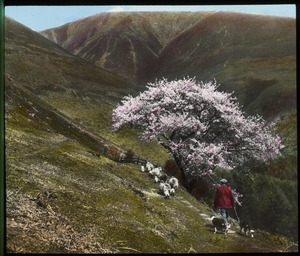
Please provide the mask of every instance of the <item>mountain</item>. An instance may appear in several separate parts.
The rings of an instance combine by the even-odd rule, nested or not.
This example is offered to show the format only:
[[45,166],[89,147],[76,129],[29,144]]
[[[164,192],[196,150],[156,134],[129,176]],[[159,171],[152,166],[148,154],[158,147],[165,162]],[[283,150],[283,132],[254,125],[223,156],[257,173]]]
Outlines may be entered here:
[[[115,133],[111,131],[111,113],[124,95],[138,93],[135,85],[120,76],[97,66],[71,53],[26,27],[6,17],[5,22],[5,110],[6,198],[6,245],[8,253],[158,253],[253,252],[266,252],[295,251],[291,241],[284,237],[256,229],[257,235],[253,240],[239,234],[236,222],[232,219],[232,230],[228,236],[213,233],[213,228],[208,218],[214,211],[202,200],[198,200],[180,186],[175,195],[168,200],[158,193],[158,186],[148,174],[141,172],[139,165],[114,160],[101,146],[102,142],[122,149],[129,150],[162,167],[170,156],[154,142],[139,142],[139,132],[128,129]],[[283,120],[281,129],[294,131],[292,116]],[[293,194],[294,183],[283,182]],[[259,212],[269,211],[271,221],[273,210],[265,206]],[[294,224],[293,215],[289,214],[289,223]],[[266,198],[260,194],[262,203]],[[292,199],[290,209],[294,208]],[[278,221],[278,228],[283,226]]]
[[44,36],[60,45],[67,50],[99,66],[118,74],[135,83],[139,74],[142,73],[146,65],[155,61],[158,57],[160,53],[171,40],[183,30],[190,27],[191,25],[209,15],[209,13],[197,13],[196,15],[192,13],[146,13],[105,13],[89,17],[69,23],[59,27],[39,32]]
[[[146,80],[164,76],[173,79],[183,76],[195,76],[200,80],[209,80],[215,78],[221,85],[219,90],[234,91],[239,100],[247,112],[253,114],[260,114],[267,118],[273,117],[284,110],[295,108],[296,68],[296,38],[295,19],[256,15],[249,15],[237,13],[214,13],[182,33],[168,44],[157,59],[145,73],[148,78]],[[277,104],[280,97],[281,104]]]
[[142,13],[108,13],[96,15],[55,28],[41,31],[41,34],[57,43],[67,50],[95,64],[129,79],[142,89],[147,82],[162,78],[175,79],[187,76],[196,76],[198,80],[209,80],[215,78],[221,84],[219,89],[230,92],[234,91],[240,103],[244,106],[247,113],[252,114],[260,114],[268,119],[296,107],[295,95],[296,85],[296,23],[294,18],[223,12],[212,12]]

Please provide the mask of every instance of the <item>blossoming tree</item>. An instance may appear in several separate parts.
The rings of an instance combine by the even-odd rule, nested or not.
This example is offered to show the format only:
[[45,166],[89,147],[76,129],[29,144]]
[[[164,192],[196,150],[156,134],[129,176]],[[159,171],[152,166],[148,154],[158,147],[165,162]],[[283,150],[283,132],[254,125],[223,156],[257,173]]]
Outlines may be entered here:
[[163,79],[154,83],[149,83],[146,90],[135,97],[126,96],[113,112],[113,128],[117,130],[124,126],[142,129],[142,139],[147,140],[156,139],[171,154],[184,175],[200,176],[212,173],[216,167],[232,169],[241,164],[246,160],[253,159],[261,161],[267,161],[275,158],[283,147],[280,137],[272,133],[272,124],[266,123],[261,116],[245,116],[232,93],[228,93],[217,91],[218,86],[215,80],[207,83],[198,82],[193,78],[186,78],[181,80],[169,81]]

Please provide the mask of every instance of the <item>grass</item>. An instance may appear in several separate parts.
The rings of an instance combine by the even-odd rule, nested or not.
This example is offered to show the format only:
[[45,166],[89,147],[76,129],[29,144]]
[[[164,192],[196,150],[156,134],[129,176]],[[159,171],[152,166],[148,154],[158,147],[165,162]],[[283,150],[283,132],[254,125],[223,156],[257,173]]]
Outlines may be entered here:
[[[211,210],[188,194],[186,190],[180,187],[175,196],[168,200],[158,193],[158,186],[151,177],[140,171],[140,167],[133,164],[118,164],[104,157],[97,157],[89,153],[89,149],[81,145],[76,141],[47,130],[45,122],[41,121],[35,122],[36,128],[31,129],[22,128],[31,124],[31,120],[17,112],[6,120],[7,169],[6,173],[7,195],[7,252],[37,253],[141,253],[166,253],[247,251],[247,246],[239,247],[235,238],[230,236],[214,235],[211,227],[203,219],[200,214],[204,213],[208,214]],[[47,192],[56,196],[50,197],[45,197],[46,206],[42,207],[37,204],[38,195]],[[15,126],[17,122],[22,122],[23,126]]]
[[93,100],[93,98],[85,99],[76,98],[76,96],[72,95],[66,96],[55,93],[52,93],[43,98],[51,105],[54,106],[66,115],[76,121],[84,127],[106,139],[128,150],[129,149],[140,155],[149,159],[156,164],[164,165],[165,161],[169,159],[168,153],[154,141],[146,142],[142,142],[139,137],[140,131],[125,128],[117,132],[112,132],[112,122],[111,118],[113,109],[117,106],[113,101],[101,100],[101,96],[99,100]]

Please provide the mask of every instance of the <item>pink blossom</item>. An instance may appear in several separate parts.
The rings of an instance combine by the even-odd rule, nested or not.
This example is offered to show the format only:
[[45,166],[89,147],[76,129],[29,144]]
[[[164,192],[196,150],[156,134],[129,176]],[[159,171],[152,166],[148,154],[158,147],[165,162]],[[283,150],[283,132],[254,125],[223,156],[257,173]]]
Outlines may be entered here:
[[126,126],[139,128],[143,130],[142,139],[151,140],[162,137],[165,143],[160,143],[174,156],[180,156],[181,162],[177,164],[182,166],[185,172],[200,175],[211,174],[216,166],[230,170],[242,163],[244,158],[254,158],[261,161],[268,161],[277,157],[283,147],[280,137],[272,132],[272,124],[266,123],[261,116],[245,116],[233,93],[229,93],[217,91],[218,86],[216,80],[205,83],[197,82],[195,78],[187,78],[182,80],[168,81],[164,79],[148,84],[147,89],[136,97],[126,96],[113,112],[112,118],[114,131]]

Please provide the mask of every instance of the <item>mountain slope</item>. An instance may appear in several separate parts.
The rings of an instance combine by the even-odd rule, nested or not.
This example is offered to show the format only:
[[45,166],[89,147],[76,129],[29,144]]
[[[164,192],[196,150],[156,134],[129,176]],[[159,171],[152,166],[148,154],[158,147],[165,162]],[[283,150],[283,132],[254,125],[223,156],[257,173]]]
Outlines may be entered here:
[[165,13],[161,14],[157,13],[107,13],[96,15],[80,20],[69,23],[57,28],[41,31],[41,34],[60,45],[72,53],[77,55],[97,65],[120,75],[136,83],[137,74],[142,73],[147,63],[151,63],[156,60],[162,49],[167,45],[170,40],[197,21],[202,19],[210,13]]
[[185,76],[195,76],[200,80],[208,80],[214,78],[221,84],[220,89],[230,92],[234,91],[238,99],[248,114],[261,114],[266,118],[270,119],[282,112],[295,108],[296,72],[296,29],[295,19],[282,17],[220,12],[180,13],[152,13],[130,13],[100,14],[59,27],[43,31],[40,33],[71,52],[85,59],[131,80],[142,90],[147,82],[164,77],[171,79],[181,78]]
[[[75,88],[87,91],[91,93],[107,94],[108,90],[116,92],[121,91],[126,91],[130,84],[125,80],[110,72],[95,66],[88,62],[71,54],[62,48],[41,36],[37,33],[7,17],[5,19],[5,52],[6,60],[5,73],[12,76],[17,73],[19,82],[27,82],[24,85],[36,93],[41,93],[51,91],[62,92],[71,88]],[[28,82],[29,75],[33,79],[29,84]],[[84,80],[85,86],[80,86]]]
[[[207,80],[215,78],[221,85],[220,90],[234,91],[239,100],[250,114],[261,114],[267,118],[271,118],[284,110],[295,108],[296,70],[296,38],[295,19],[234,13],[216,13],[209,16],[181,34],[168,44],[155,62],[145,72],[145,81],[164,76],[171,79],[175,79],[184,76],[195,76],[200,80]],[[281,104],[276,103],[281,97]]]

